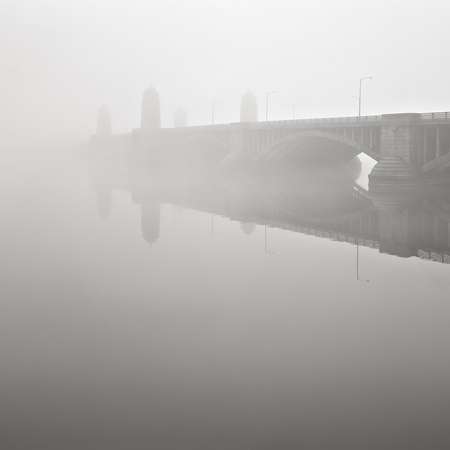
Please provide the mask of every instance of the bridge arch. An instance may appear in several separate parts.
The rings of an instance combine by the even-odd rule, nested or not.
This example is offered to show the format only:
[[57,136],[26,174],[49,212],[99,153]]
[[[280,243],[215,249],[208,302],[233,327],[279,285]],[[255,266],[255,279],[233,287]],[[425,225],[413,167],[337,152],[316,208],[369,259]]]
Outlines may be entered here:
[[274,161],[283,159],[292,156],[297,156],[301,158],[315,160],[321,157],[332,160],[334,159],[349,160],[360,153],[364,153],[375,159],[380,158],[368,146],[339,134],[326,131],[314,130],[306,130],[291,134],[273,142],[262,151],[262,160],[267,161]]

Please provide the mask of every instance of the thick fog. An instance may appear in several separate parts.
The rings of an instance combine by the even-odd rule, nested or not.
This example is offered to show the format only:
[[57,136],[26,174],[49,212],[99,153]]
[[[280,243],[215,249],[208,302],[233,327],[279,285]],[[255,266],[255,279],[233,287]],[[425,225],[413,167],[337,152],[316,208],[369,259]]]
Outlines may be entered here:
[[[359,82],[364,77],[361,115],[450,110],[449,0],[319,0],[0,0],[0,249],[0,367],[0,450],[299,450],[446,450],[450,448],[450,295],[450,115],[399,115],[335,121],[295,121],[275,124],[255,123],[266,119],[266,96],[270,93],[270,119],[357,116]],[[183,125],[209,124],[214,122],[242,124],[192,129]]]
[[394,1],[328,0],[324,1],[210,0],[175,1],[171,0],[134,1],[100,0],[0,0],[1,117],[2,140],[10,145],[86,137],[94,131],[97,109],[107,103],[112,113],[114,131],[125,131],[138,126],[141,95],[149,85],[154,85],[161,95],[163,126],[172,126],[173,113],[179,106],[187,109],[189,124],[202,124],[211,122],[212,102],[216,104],[216,122],[238,121],[240,96],[248,89],[254,91],[259,100],[260,117],[264,117],[266,91],[277,91],[271,98],[271,119],[292,118],[294,104],[296,117],[313,117],[356,114],[358,81],[361,76],[371,75],[374,79],[365,85],[363,114],[405,111],[432,111],[448,109],[450,104],[450,63],[445,52],[449,39],[450,8],[447,1]]

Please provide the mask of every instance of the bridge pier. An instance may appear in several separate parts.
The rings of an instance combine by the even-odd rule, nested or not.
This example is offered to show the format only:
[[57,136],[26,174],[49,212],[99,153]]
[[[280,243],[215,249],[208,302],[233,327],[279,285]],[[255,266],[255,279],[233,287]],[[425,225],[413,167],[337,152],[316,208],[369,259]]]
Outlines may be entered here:
[[383,205],[386,198],[392,198],[393,189],[401,203],[417,193],[419,173],[418,151],[420,139],[419,127],[417,126],[421,114],[388,114],[382,116],[383,124],[381,129],[380,144],[380,158],[369,176],[369,189],[375,201]]

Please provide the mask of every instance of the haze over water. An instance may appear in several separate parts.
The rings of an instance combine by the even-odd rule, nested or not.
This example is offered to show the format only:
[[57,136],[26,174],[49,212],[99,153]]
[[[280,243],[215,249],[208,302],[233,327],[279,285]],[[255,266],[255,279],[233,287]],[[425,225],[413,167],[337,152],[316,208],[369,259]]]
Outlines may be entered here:
[[149,0],[0,0],[0,450],[446,450],[450,449],[450,113],[449,0],[315,0]]
[[[151,191],[144,187],[147,219],[143,220],[138,189],[115,185],[103,201],[98,186],[117,181],[110,171],[96,172],[80,154],[56,149],[34,157],[29,153],[9,157],[5,162],[7,176],[2,179],[2,191],[11,193],[2,203],[2,338],[1,348],[2,438],[5,448],[111,449],[116,448],[396,448],[443,448],[448,443],[449,391],[449,265],[413,258],[404,258],[380,253],[378,248],[359,247],[359,282],[355,278],[356,250],[354,245],[281,228],[282,221],[300,224],[307,215],[326,220],[340,208],[353,211],[362,205],[345,194],[332,194],[343,199],[339,206],[307,210],[304,191],[301,205],[286,216],[283,205],[291,205],[289,198],[274,211],[268,198],[261,205],[255,193],[248,204],[236,179],[229,187],[226,201],[216,194],[222,189],[219,180],[214,192],[192,190],[176,191],[174,179],[169,191],[153,180]],[[285,190],[278,182],[268,190],[276,197]],[[248,224],[228,218],[226,213],[248,219]],[[278,221],[281,225],[263,226]]]

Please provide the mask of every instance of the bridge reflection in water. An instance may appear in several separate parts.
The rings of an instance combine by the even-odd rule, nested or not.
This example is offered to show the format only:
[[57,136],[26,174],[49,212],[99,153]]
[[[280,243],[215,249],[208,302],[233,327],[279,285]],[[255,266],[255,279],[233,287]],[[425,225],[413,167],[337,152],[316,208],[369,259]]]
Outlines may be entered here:
[[222,216],[241,223],[243,232],[250,234],[258,224],[372,248],[384,253],[405,257],[419,257],[443,263],[450,263],[450,189],[446,183],[421,187],[420,194],[415,190],[407,192],[384,188],[382,197],[377,190],[375,195],[355,184],[356,172],[347,166],[301,170],[280,174],[232,174],[182,171],[182,172],[159,171],[146,168],[129,167],[118,176],[114,171],[104,169],[98,162],[91,171],[98,201],[99,215],[105,217],[105,199],[111,198],[107,192],[116,189],[129,190],[134,201],[141,209],[141,224],[142,236],[151,245],[158,240],[160,232],[160,208],[162,204],[172,204],[194,209],[213,215]]

